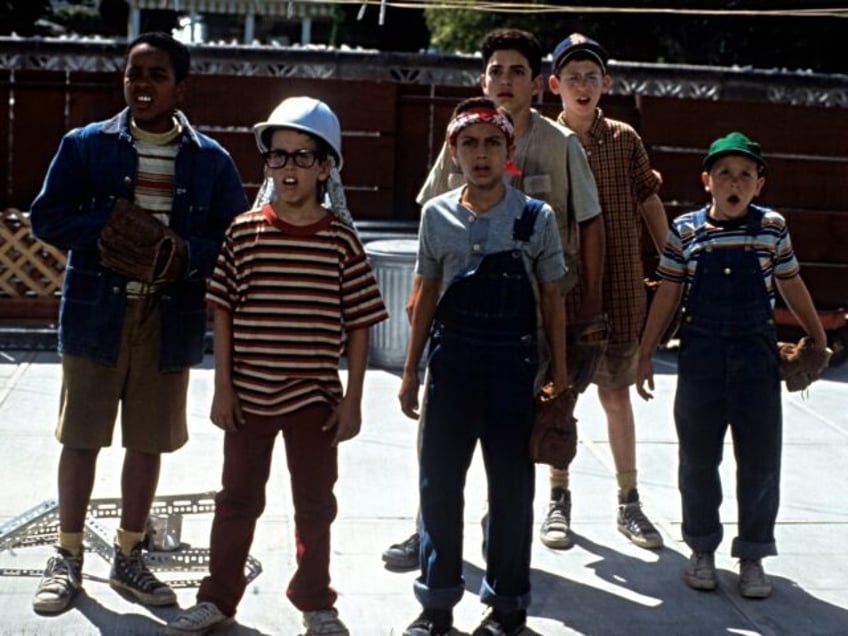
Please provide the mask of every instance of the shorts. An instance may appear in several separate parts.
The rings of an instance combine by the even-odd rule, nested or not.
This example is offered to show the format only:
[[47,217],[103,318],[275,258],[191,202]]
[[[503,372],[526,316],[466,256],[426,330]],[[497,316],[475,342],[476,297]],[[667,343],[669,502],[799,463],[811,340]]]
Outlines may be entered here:
[[189,368],[163,374],[159,369],[160,317],[157,295],[128,299],[122,331],[118,359],[115,367],[73,355],[63,354],[59,418],[55,436],[63,445],[78,449],[96,449],[110,446],[120,403],[123,448],[154,454],[174,451],[187,442],[186,404],[189,374]]
[[592,380],[598,387],[613,389],[624,388],[635,384],[639,349],[639,343],[633,343],[609,345],[601,359]]

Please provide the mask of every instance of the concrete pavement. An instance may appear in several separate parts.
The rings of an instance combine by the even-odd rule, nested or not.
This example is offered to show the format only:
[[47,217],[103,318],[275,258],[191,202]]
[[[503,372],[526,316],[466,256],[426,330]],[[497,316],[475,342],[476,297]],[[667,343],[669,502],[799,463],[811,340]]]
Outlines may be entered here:
[[[647,404],[635,397],[640,485],[644,508],[663,533],[667,547],[657,552],[636,548],[615,530],[616,489],[604,418],[592,389],[578,406],[581,442],[572,470],[573,526],[578,538],[574,548],[560,553],[533,542],[533,601],[526,635],[563,636],[574,634],[848,634],[848,557],[844,548],[848,535],[848,365],[828,370],[807,396],[784,393],[784,451],[783,496],[777,531],[780,556],[764,561],[776,589],[768,601],[743,600],[736,590],[736,564],[728,554],[735,530],[734,461],[729,441],[723,464],[725,540],[717,554],[721,588],[715,593],[694,592],[684,585],[681,574],[689,552],[680,537],[679,497],[676,486],[676,440],[670,411],[676,376],[673,353],[657,354],[657,398]],[[340,593],[338,608],[354,636],[397,636],[419,610],[411,589],[416,573],[392,573],[381,566],[380,553],[391,543],[404,539],[413,529],[416,501],[415,423],[401,415],[395,398],[400,378],[392,371],[373,369],[367,374],[363,432],[340,450],[339,515],[333,527],[333,583]],[[51,352],[0,350],[0,526],[54,495],[59,446],[51,436],[57,410],[60,373],[57,356]],[[34,615],[29,602],[38,578],[14,573],[43,567],[49,546],[18,547],[0,554],[0,635],[157,634],[176,609],[148,609],[125,600],[108,586],[108,564],[96,554],[88,553],[84,592],[71,610],[53,618]],[[300,616],[281,594],[294,564],[292,514],[284,457],[280,444],[267,490],[268,506],[258,528],[252,554],[262,564],[262,573],[251,583],[238,611],[238,624],[219,633],[231,636],[301,634]],[[163,495],[202,493],[219,488],[222,433],[207,421],[212,385],[211,356],[192,373],[189,404],[191,439],[185,448],[164,459],[159,491]],[[465,522],[466,594],[455,613],[458,634],[470,634],[484,610],[477,597],[482,571],[480,517],[485,508],[485,480],[479,453],[467,477]],[[122,452],[114,447],[101,452],[94,497],[117,497]],[[211,515],[204,513],[183,517],[182,541],[196,547],[207,546]],[[537,528],[546,506],[547,475],[537,470]],[[194,587],[180,587],[177,594],[183,608],[193,603]],[[113,519],[103,519],[104,527],[114,527]]]

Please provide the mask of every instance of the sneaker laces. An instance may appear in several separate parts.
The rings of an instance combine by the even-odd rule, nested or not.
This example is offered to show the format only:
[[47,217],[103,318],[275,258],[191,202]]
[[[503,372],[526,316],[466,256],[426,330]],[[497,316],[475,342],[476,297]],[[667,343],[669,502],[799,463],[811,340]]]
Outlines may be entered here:
[[210,620],[218,619],[222,613],[212,602],[202,602],[186,610],[180,618],[187,622],[205,623]]
[[543,529],[560,528],[567,530],[570,523],[570,503],[564,495],[549,502],[549,509],[548,514],[542,525]]
[[123,575],[127,577],[134,585],[145,591],[151,592],[157,589],[165,586],[165,584],[158,580],[148,567],[144,561],[139,547],[134,547],[128,557],[118,550],[119,567]]
[[62,554],[56,554],[49,559],[41,582],[39,586],[40,590],[47,587],[59,586],[64,587],[69,582],[74,587],[80,586],[80,577],[78,571],[69,560],[73,558]]
[[657,534],[657,530],[642,511],[640,502],[633,503],[621,504],[622,514],[622,518],[624,522],[631,531],[636,530],[640,535]]
[[304,613],[304,621],[309,630],[309,634],[347,634],[348,631],[346,627],[338,617],[338,612],[333,608],[331,609],[319,610]]

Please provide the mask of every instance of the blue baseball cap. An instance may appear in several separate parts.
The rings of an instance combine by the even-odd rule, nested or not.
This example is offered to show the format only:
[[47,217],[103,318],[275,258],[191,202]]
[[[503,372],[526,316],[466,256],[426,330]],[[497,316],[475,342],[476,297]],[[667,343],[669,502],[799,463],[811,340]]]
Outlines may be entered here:
[[552,73],[556,74],[573,56],[579,53],[583,53],[598,63],[605,74],[609,57],[608,53],[598,42],[578,33],[573,33],[558,44],[555,48],[552,54]]

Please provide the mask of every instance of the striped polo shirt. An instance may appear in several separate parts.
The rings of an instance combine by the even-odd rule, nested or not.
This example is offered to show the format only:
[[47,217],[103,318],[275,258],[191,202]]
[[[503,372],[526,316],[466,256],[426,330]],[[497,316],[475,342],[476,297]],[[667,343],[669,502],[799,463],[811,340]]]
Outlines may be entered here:
[[752,235],[749,231],[746,218],[735,220],[719,222],[709,217],[709,206],[677,217],[672,223],[657,271],[660,278],[678,283],[685,283],[687,292],[693,282],[700,256],[707,250],[752,247],[758,257],[764,282],[773,308],[775,301],[774,277],[788,279],[799,274],[799,265],[793,250],[785,218],[774,210],[753,205],[748,208],[760,211],[763,215],[761,224]]
[[293,412],[315,403],[336,403],[343,395],[338,371],[345,332],[368,327],[386,318],[387,313],[363,247],[353,230],[328,213],[317,223],[306,226],[294,226],[279,220],[269,205],[238,215],[228,230],[207,290],[207,302],[231,312],[233,333],[233,383],[244,410],[254,414],[268,416]]

